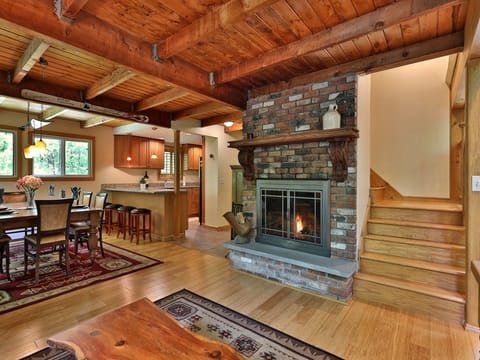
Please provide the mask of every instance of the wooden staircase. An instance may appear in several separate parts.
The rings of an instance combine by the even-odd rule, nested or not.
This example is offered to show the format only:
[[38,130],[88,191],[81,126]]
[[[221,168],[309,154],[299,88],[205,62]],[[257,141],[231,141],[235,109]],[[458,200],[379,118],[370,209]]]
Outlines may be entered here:
[[360,255],[360,271],[355,275],[354,286],[354,298],[363,301],[385,304],[398,308],[460,323],[464,320],[466,276],[465,271],[466,251],[462,209],[460,205],[448,202],[434,201],[390,200],[380,200],[372,204],[370,218],[367,225],[368,233],[363,240],[363,248]]

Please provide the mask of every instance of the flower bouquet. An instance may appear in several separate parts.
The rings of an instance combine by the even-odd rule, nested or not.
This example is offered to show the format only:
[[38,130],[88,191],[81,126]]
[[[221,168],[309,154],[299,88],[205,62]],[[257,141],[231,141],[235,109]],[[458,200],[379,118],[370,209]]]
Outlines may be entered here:
[[20,190],[21,188],[25,191],[27,199],[27,208],[33,208],[33,204],[35,196],[35,192],[39,189],[43,182],[41,178],[30,175],[26,175],[16,181],[16,188]]

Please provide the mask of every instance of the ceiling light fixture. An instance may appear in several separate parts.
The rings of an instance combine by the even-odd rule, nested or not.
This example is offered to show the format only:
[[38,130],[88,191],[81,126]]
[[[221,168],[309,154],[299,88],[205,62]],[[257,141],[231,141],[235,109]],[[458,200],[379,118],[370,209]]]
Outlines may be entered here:
[[[46,151],[47,145],[45,141],[43,141],[43,132],[42,128],[47,125],[51,123],[50,121],[43,121],[43,105],[41,102],[40,107],[40,119],[31,119],[30,122],[31,125],[34,130],[34,134],[33,141],[35,143],[34,148],[35,148],[34,152],[35,152],[34,156],[39,155],[43,155]],[[39,59],[39,63],[42,67],[42,81],[45,82],[45,69],[48,65],[48,61],[42,57]],[[35,141],[35,129],[40,129],[40,139],[37,141]]]
[[232,121],[225,121],[224,124],[225,127],[230,127],[235,123]]
[[[35,145],[27,145],[24,149],[24,157],[27,159],[31,159],[37,155],[37,151]],[[29,123],[30,125],[30,102],[27,102],[27,127]],[[33,128],[33,142],[35,138],[35,128]],[[27,136],[28,138],[28,134],[27,132]]]
[[[43,119],[42,120],[32,119],[31,118],[30,125],[31,127],[35,129],[39,129],[43,127],[51,124],[53,122],[51,121],[47,121]],[[43,106],[42,108],[42,114],[43,112]]]
[[[39,140],[35,142],[35,146],[37,154],[37,155],[41,155],[45,154],[47,146],[47,145],[43,139],[43,132],[42,127],[47,124],[45,124],[40,120],[33,119],[31,120],[32,126],[35,130],[36,129],[35,125],[33,125],[34,120],[39,126],[40,130],[40,138]],[[41,116],[43,116],[43,104],[41,104]]]

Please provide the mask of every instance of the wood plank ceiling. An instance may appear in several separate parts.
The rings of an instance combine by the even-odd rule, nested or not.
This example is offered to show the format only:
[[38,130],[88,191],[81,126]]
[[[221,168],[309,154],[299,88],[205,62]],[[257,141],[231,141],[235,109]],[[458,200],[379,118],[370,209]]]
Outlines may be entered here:
[[[169,127],[171,120],[198,119],[205,126],[229,120],[238,121],[249,97],[350,72],[367,73],[462,51],[464,39],[463,31],[469,2],[475,0],[161,0],[1,0],[0,8],[0,107],[19,103],[10,100],[22,98],[22,90],[26,89],[124,112],[134,112],[147,115],[152,124]],[[105,124],[116,126],[124,124],[127,120],[97,111],[82,115],[68,110],[60,116],[72,114],[86,126]],[[41,109],[53,113],[63,109],[47,105],[50,101]]]

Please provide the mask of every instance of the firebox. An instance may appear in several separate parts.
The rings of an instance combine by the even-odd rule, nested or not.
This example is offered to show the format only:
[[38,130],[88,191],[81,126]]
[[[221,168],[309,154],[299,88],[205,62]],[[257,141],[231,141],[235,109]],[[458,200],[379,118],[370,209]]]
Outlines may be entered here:
[[257,180],[257,241],[263,243],[322,256],[330,257],[330,207],[329,203],[330,195],[330,180]]

